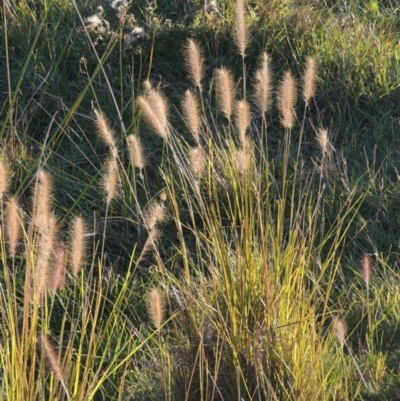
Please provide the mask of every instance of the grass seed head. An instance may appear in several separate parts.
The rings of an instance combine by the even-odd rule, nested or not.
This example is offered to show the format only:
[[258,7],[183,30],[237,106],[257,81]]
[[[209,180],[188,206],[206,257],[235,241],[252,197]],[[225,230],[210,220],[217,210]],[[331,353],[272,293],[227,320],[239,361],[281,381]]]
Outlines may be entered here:
[[36,227],[40,233],[47,228],[51,217],[51,210],[53,194],[53,190],[52,181],[50,175],[46,171],[42,170],[37,174],[36,184],[34,188],[33,199],[33,210],[32,223]]
[[72,221],[70,234],[69,265],[73,275],[76,277],[82,267],[85,255],[86,245],[86,227],[84,222],[83,217],[75,216]]
[[363,280],[366,284],[368,286],[370,282],[371,277],[373,273],[374,268],[373,267],[371,259],[368,255],[364,255],[361,261],[361,272]]
[[265,118],[265,114],[268,110],[270,106],[271,102],[271,91],[272,93],[271,84],[271,75],[269,65],[269,56],[264,52],[261,56],[259,62],[258,68],[255,72],[253,80],[253,100],[256,107],[261,117]]
[[148,293],[147,300],[147,307],[148,313],[151,319],[153,324],[156,329],[160,329],[164,321],[165,311],[165,300],[163,295],[159,289],[154,288]]
[[63,374],[62,369],[58,360],[54,346],[53,346],[45,333],[40,332],[38,336],[38,340],[44,354],[49,371],[52,372],[59,381],[63,381]]
[[102,112],[95,109],[94,111],[95,115],[95,122],[98,132],[100,138],[103,142],[103,143],[111,148],[115,148],[116,145],[115,134],[111,128],[110,129],[110,125],[108,121]]
[[317,68],[315,58],[309,56],[306,61],[306,68],[303,77],[303,98],[308,106],[310,100],[314,97],[316,88],[316,78],[317,80],[316,72]]
[[143,154],[143,150],[140,139],[137,135],[128,135],[127,139],[128,145],[128,149],[131,160],[133,166],[141,170],[144,169],[145,165],[145,160]]
[[333,329],[336,337],[339,343],[343,346],[345,343],[347,332],[347,326],[345,322],[341,319],[337,317],[335,317],[333,321]]
[[189,77],[195,86],[197,86],[200,91],[202,91],[202,86],[201,82],[204,76],[204,58],[202,54],[202,51],[198,43],[192,39],[189,39],[184,50],[184,58],[187,70]]
[[245,9],[244,0],[236,0],[236,22],[235,41],[240,53],[243,58],[246,56],[246,49],[248,45],[249,41],[249,37],[246,24],[246,16]]
[[205,157],[203,149],[199,146],[190,149],[188,157],[191,170],[195,177],[197,178],[201,177],[204,171],[205,165]]
[[295,113],[295,105],[297,97],[296,81],[290,72],[286,72],[283,80],[280,85],[278,97],[278,105],[281,116],[281,123],[285,129],[292,129],[295,123],[296,116]]
[[182,107],[183,115],[185,122],[190,132],[198,144],[200,139],[201,118],[200,116],[198,100],[194,94],[188,89],[185,93],[182,103]]
[[234,95],[234,82],[232,73],[224,67],[216,70],[215,81],[216,79],[216,94],[217,102],[218,106],[227,119],[231,122],[232,111],[233,113]]
[[16,197],[11,197],[9,201],[7,206],[5,218],[6,222],[6,236],[8,244],[9,250],[11,256],[15,256],[18,242],[21,232],[22,214],[20,211],[17,199]]
[[235,122],[236,128],[238,132],[241,145],[243,145],[245,141],[246,134],[246,130],[247,130],[250,124],[251,119],[250,110],[250,106],[246,100],[241,100],[236,102],[235,118]]
[[109,204],[115,198],[117,194],[118,174],[118,165],[117,161],[115,157],[111,157],[106,161],[105,166],[105,171],[103,175],[102,182],[104,190],[106,194],[106,203]]
[[168,115],[168,109],[166,101],[163,95],[150,87],[147,91],[146,96],[138,96],[136,103],[144,118],[147,123],[161,138],[165,140],[169,138]]
[[6,164],[4,161],[0,160],[0,199],[1,201],[4,195],[8,190],[10,182],[8,169]]

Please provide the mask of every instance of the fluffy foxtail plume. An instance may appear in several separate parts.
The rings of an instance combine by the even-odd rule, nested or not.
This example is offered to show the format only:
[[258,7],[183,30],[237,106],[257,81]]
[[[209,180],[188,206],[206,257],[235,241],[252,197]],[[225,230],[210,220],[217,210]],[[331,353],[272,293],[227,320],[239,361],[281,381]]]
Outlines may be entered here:
[[292,129],[295,123],[296,116],[295,115],[295,105],[297,97],[296,82],[290,72],[286,72],[283,80],[280,85],[279,91],[278,106],[280,111],[281,117],[281,122],[284,128],[288,129]]
[[271,75],[269,65],[269,57],[265,51],[261,56],[258,67],[254,75],[253,82],[253,97],[254,103],[261,117],[264,119],[265,115],[269,108],[271,103]]
[[144,245],[141,253],[139,257],[139,261],[150,249],[156,250],[157,243],[159,240],[161,236],[161,234],[160,230],[156,227],[154,227],[149,233],[148,237]]
[[200,133],[201,121],[199,109],[198,101],[195,95],[189,89],[185,93],[182,103],[183,116],[187,126],[197,143],[199,143],[200,137]]
[[111,129],[108,121],[102,112],[95,109],[94,111],[95,115],[95,122],[98,132],[99,136],[105,145],[109,146],[110,148],[115,149],[116,145],[115,134],[112,129]]
[[145,96],[138,96],[136,103],[139,109],[143,115],[145,120],[151,127],[160,137],[164,139],[168,139],[169,135],[168,118],[168,109],[166,101],[163,95],[159,91],[149,88]]
[[342,346],[345,344],[347,332],[347,326],[345,322],[341,319],[337,317],[335,317],[333,321],[333,329],[336,337],[338,341]]
[[147,306],[148,312],[152,321],[152,322],[156,329],[159,329],[162,325],[164,321],[165,309],[165,302],[164,297],[160,290],[154,287],[148,294],[147,299]]
[[51,273],[49,277],[49,287],[52,292],[56,293],[58,289],[65,287],[66,278],[65,280],[66,266],[66,254],[64,246],[61,245],[56,247],[55,251],[53,253],[53,267]]
[[144,222],[147,230],[150,231],[154,229],[158,223],[162,223],[166,218],[166,210],[165,206],[161,203],[156,202],[152,202],[146,209],[144,213]]
[[11,197],[8,203],[5,216],[6,220],[6,236],[8,244],[9,250],[11,256],[15,256],[17,246],[21,231],[21,220],[22,218],[16,197]]
[[85,224],[82,218],[76,215],[73,220],[71,225],[70,238],[69,261],[70,268],[72,273],[76,278],[82,266],[83,265],[86,247],[86,229]]
[[34,190],[33,199],[33,213],[32,222],[37,229],[41,232],[42,230],[47,228],[48,224],[48,220],[51,216],[52,197],[53,193],[52,186],[52,182],[50,176],[47,172],[42,170],[37,174],[37,178]]
[[103,176],[102,181],[103,187],[106,194],[106,201],[109,206],[111,201],[115,198],[117,194],[118,174],[118,165],[117,161],[114,157],[110,157],[105,164],[105,172]]
[[41,227],[40,233],[38,241],[38,246],[35,270],[35,276],[36,294],[41,297],[51,281],[51,273],[50,265],[52,254],[55,249],[58,225],[55,215],[52,213],[47,218],[46,223],[46,227]]
[[8,169],[5,162],[1,160],[0,161],[0,202],[7,191],[9,186],[9,174]]
[[303,77],[303,97],[305,101],[306,105],[308,105],[310,100],[314,97],[316,88],[316,70],[317,70],[315,58],[309,56],[306,61],[306,68]]
[[62,369],[58,360],[54,346],[51,343],[46,334],[40,331],[38,338],[39,343],[44,354],[46,361],[47,367],[49,371],[53,373],[57,380],[62,381],[64,380],[63,375]]
[[186,46],[184,50],[184,58],[187,70],[189,77],[195,86],[197,86],[200,91],[202,91],[202,86],[201,82],[204,76],[204,58],[202,54],[202,51],[198,43],[192,39],[189,39]]
[[250,124],[251,119],[249,103],[245,100],[241,100],[236,103],[235,118],[235,122],[236,128],[238,132],[241,145],[243,146],[245,142],[246,131]]
[[328,138],[328,131],[325,129],[319,128],[316,134],[316,140],[320,148],[323,155],[323,157],[328,157],[328,156],[330,152],[330,144]]
[[369,285],[372,274],[374,269],[370,258],[368,255],[364,255],[361,261],[361,269],[362,277],[367,286]]
[[191,148],[188,155],[190,167],[192,172],[195,177],[199,178],[203,174],[205,167],[205,157],[203,149],[199,146],[197,147]]
[[136,135],[131,135],[133,134],[127,136],[128,148],[129,154],[131,159],[132,165],[140,170],[144,169],[145,165],[145,160],[143,154],[143,150],[139,137]]
[[230,122],[232,114],[234,101],[234,82],[232,73],[224,67],[216,70],[216,74],[215,78],[216,82],[216,96],[218,105],[220,109]]
[[246,16],[245,9],[244,0],[236,0],[236,34],[235,41],[240,53],[243,58],[246,56],[246,49],[249,42],[249,38],[246,23]]

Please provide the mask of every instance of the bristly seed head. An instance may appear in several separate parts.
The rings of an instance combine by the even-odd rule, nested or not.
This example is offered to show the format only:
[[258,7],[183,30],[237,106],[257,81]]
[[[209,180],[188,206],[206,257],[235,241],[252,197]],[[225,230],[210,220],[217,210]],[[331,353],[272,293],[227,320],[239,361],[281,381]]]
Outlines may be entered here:
[[217,102],[218,106],[227,119],[231,122],[232,111],[233,113],[234,95],[234,82],[232,74],[230,71],[223,67],[215,71],[216,90],[216,94]]
[[284,128],[288,129],[292,129],[295,123],[296,116],[295,113],[295,105],[297,97],[296,82],[290,72],[286,72],[280,86],[279,91],[278,104],[281,116],[281,122]]
[[5,162],[1,160],[0,161],[0,199],[1,201],[4,195],[7,191],[8,190],[10,181],[9,180],[9,174],[8,169]]
[[201,82],[204,76],[204,58],[202,54],[202,51],[198,43],[192,39],[189,39],[184,50],[184,59],[186,64],[186,68],[189,76],[194,85],[197,86],[201,93],[202,90],[202,86]]
[[151,318],[152,322],[156,329],[160,329],[164,322],[165,310],[165,300],[163,295],[159,289],[154,288],[148,293],[147,300],[147,306],[148,312]]
[[306,61],[306,67],[305,72],[303,76],[303,97],[305,101],[306,105],[308,105],[310,100],[314,97],[316,88],[316,68],[317,70],[315,58],[309,56]]
[[362,259],[361,262],[361,271],[362,277],[367,286],[369,285],[370,281],[372,275],[374,270],[371,259],[368,255],[365,254]]

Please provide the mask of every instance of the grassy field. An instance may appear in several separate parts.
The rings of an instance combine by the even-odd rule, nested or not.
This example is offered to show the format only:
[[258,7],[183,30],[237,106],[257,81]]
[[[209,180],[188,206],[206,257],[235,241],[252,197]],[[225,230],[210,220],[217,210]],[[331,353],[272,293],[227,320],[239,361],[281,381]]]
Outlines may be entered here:
[[51,400],[231,401],[270,400],[400,400],[400,145],[400,8],[396,1],[230,0],[209,3],[197,0],[124,1],[3,0],[0,13],[0,400],[16,401]]

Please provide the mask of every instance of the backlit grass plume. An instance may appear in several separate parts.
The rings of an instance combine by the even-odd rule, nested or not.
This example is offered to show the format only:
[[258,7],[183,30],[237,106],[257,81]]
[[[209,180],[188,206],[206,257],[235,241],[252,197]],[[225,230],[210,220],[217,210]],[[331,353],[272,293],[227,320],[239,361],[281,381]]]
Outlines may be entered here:
[[77,216],[72,219],[70,234],[69,259],[69,265],[73,275],[77,276],[82,267],[84,261],[86,246],[86,227],[83,218],[79,216]]
[[307,105],[309,104],[310,100],[314,97],[316,88],[316,68],[317,70],[315,58],[310,56],[311,57],[307,57],[306,64],[306,68],[303,77],[303,98]]
[[37,177],[33,193],[33,210],[32,223],[40,232],[48,227],[48,220],[51,216],[51,212],[53,193],[52,181],[50,175],[46,171],[42,170],[37,174]]
[[5,162],[1,160],[0,161],[0,201],[2,200],[4,195],[7,191],[9,186],[9,174],[8,169]]
[[202,92],[202,86],[201,82],[204,76],[204,58],[202,54],[202,51],[198,43],[192,39],[189,39],[186,46],[184,50],[184,58],[187,70],[189,77],[195,86]]
[[246,131],[250,124],[251,119],[250,110],[250,106],[246,100],[241,100],[236,102],[235,119],[235,123],[236,127],[239,137],[241,145],[243,146],[245,142]]
[[190,132],[194,138],[197,144],[200,140],[201,119],[200,114],[198,100],[191,90],[187,90],[183,98],[182,105],[182,109],[184,120]]
[[168,118],[168,108],[167,103],[163,95],[159,91],[152,88],[147,88],[146,94],[138,97],[136,103],[144,118],[147,123],[160,137],[164,139],[168,139],[169,135]]
[[244,0],[236,0],[236,19],[235,42],[238,48],[240,53],[243,58],[246,56],[246,49],[248,45],[249,41],[249,37],[246,24],[246,16],[245,9]]
[[112,149],[115,149],[116,145],[115,133],[114,132],[110,127],[110,125],[107,119],[102,112],[95,109],[94,111],[95,115],[95,122],[97,129],[98,134],[103,143],[108,146]]
[[15,256],[18,242],[21,234],[22,215],[18,203],[17,198],[14,196],[9,199],[5,214],[6,230],[6,235],[8,246],[9,252],[11,256]]
[[128,145],[128,149],[132,165],[140,170],[143,170],[145,166],[145,159],[143,154],[143,150],[140,139],[137,135],[128,135],[127,139]]
[[269,58],[268,54],[264,52],[261,56],[259,62],[258,67],[254,74],[253,81],[253,101],[255,105],[260,116],[264,119],[265,115],[269,108],[271,103],[272,88],[271,87],[271,74],[269,64]]
[[281,116],[281,123],[284,128],[288,129],[292,129],[295,123],[296,118],[295,111],[295,107],[297,96],[296,82],[294,78],[290,72],[286,72],[284,76],[283,80],[280,85],[278,95],[278,105]]
[[228,120],[231,121],[231,117],[233,112],[234,98],[234,82],[232,74],[228,69],[223,67],[216,70],[215,75],[216,86],[215,88],[218,107]]
[[154,288],[150,290],[147,296],[147,310],[153,324],[156,329],[160,329],[164,322],[165,312],[165,300],[163,295],[159,289]]

